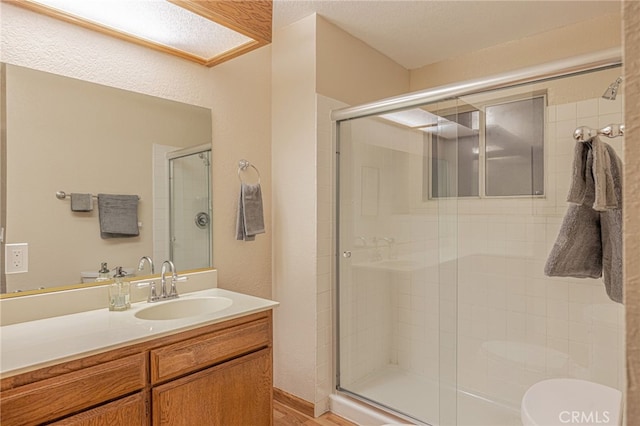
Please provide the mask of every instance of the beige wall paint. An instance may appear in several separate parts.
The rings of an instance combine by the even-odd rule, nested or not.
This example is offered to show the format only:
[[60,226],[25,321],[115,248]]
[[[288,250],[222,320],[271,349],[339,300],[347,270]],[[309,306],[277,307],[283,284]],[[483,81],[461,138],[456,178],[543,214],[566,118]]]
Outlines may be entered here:
[[409,90],[409,71],[374,49],[321,17],[317,18],[316,48],[317,74],[316,89],[317,93],[343,102],[351,105],[355,105],[405,93]]
[[625,139],[625,176],[623,226],[625,231],[624,242],[624,264],[626,320],[627,366],[626,420],[628,425],[640,424],[640,214],[640,154],[640,87],[640,3],[635,1],[625,1],[624,6],[625,78],[625,104],[627,132]]
[[621,13],[614,13],[603,17],[518,40],[474,52],[467,55],[429,65],[411,71],[410,82],[410,90],[414,91],[454,82],[463,81],[535,65],[612,47],[620,46],[621,28]]
[[[267,298],[271,298],[271,258],[273,228],[271,224],[272,215],[271,149],[271,47],[267,46],[211,69],[206,86],[210,96],[213,121],[212,154],[214,266],[218,269],[218,287]],[[263,196],[263,204],[266,233],[257,236],[254,242],[235,241],[235,231],[240,181],[237,174],[239,159],[247,159],[259,170]],[[252,183],[257,182],[256,174],[250,170],[242,174],[243,178]]]
[[[211,69],[45,17],[1,2],[2,22],[0,60],[10,63],[137,92],[211,108],[213,116],[213,194],[214,264],[219,270],[219,286],[260,296],[269,296],[271,292],[271,279],[270,178],[271,174],[270,123],[270,48],[262,48],[220,66]],[[239,183],[236,172],[239,159],[245,157],[258,167],[262,176],[267,233],[259,236],[254,243],[240,243],[235,240],[235,213]]]
[[316,75],[315,68],[316,16],[312,15],[274,32],[272,48],[272,161],[273,173],[273,297],[282,304],[274,311],[274,386],[308,401],[315,401],[316,371],[316,193],[316,125],[315,120],[316,102],[315,93]]

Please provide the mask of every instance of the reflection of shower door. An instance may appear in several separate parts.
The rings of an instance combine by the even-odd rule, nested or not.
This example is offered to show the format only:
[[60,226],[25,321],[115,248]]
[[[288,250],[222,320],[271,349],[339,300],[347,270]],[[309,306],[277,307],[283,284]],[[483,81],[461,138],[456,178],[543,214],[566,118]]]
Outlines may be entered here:
[[211,267],[211,227],[210,148],[201,151],[179,156],[169,155],[169,170],[170,188],[169,193],[170,215],[170,257],[176,267],[181,270]]

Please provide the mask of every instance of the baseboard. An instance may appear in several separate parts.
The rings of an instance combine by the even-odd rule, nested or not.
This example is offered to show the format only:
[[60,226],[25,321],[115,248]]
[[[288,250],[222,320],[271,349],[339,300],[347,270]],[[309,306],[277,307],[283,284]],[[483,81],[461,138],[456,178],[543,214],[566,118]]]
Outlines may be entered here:
[[280,403],[301,413],[313,418],[315,417],[314,408],[314,404],[296,396],[274,387],[273,392],[274,399]]

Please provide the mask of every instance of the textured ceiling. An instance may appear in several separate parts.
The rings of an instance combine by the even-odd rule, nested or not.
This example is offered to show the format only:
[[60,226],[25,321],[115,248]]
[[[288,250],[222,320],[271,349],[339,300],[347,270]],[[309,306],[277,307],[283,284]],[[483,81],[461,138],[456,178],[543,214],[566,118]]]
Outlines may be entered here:
[[619,13],[621,3],[617,0],[595,1],[487,1],[383,0],[336,0],[330,1],[274,0],[274,29],[280,28],[316,12],[326,19],[384,54],[409,70],[488,47],[608,14]]

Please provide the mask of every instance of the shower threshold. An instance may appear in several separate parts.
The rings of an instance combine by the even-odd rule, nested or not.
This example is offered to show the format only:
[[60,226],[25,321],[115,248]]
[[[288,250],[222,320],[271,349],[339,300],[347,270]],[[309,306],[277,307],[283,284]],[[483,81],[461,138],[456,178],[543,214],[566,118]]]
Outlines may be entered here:
[[[342,386],[344,391],[373,402],[377,406],[388,407],[398,414],[433,426],[446,425],[467,425],[472,424],[476,426],[512,426],[521,424],[519,412],[516,408],[492,401],[469,392],[460,390],[456,392],[450,387],[442,387],[435,381],[403,369],[396,365],[390,364],[370,375],[349,385]],[[366,411],[366,406],[361,408]]]

